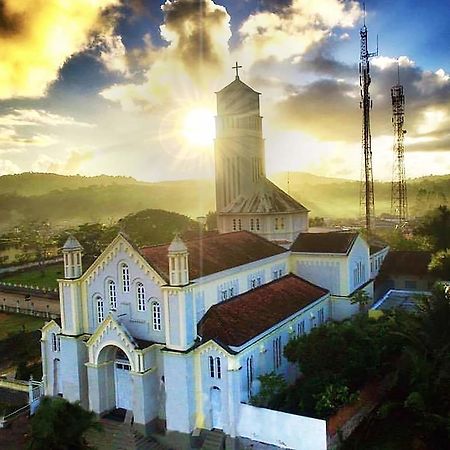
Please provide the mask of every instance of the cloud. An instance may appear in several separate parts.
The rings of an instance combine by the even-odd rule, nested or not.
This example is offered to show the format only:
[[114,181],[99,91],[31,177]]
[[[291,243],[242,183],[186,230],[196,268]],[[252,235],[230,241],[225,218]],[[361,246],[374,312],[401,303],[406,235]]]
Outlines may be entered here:
[[275,12],[269,11],[258,12],[249,16],[242,24],[239,31],[242,38],[242,54],[245,62],[274,57],[279,61],[301,56],[312,47],[331,35],[333,28],[338,27],[346,28],[354,26],[361,16],[361,11],[358,1],[328,0],[315,1],[307,0],[293,0],[286,7],[284,1],[275,8]]
[[130,77],[130,73],[126,49],[122,41],[122,37],[117,35],[108,34],[104,34],[99,36],[97,45],[100,51],[99,58],[108,70],[112,72],[117,72],[126,77]]
[[8,0],[0,0],[0,99],[19,97],[39,97],[44,95],[50,83],[57,79],[59,70],[70,56],[87,48],[93,35],[111,30],[111,17],[106,15],[109,7],[118,6],[120,0]]
[[58,141],[54,137],[45,134],[23,135],[19,135],[14,129],[6,127],[0,127],[0,145],[1,153],[15,153],[28,146],[41,147],[46,147],[54,144]]
[[[393,140],[393,133],[391,120],[392,112],[390,89],[397,81],[397,64],[400,64],[401,83],[404,87],[406,102],[405,112],[406,144],[407,151],[450,151],[450,76],[441,69],[435,72],[425,71],[416,65],[414,61],[404,56],[397,59],[385,57],[375,58],[372,62],[371,73],[372,77],[371,96],[374,104],[371,115],[372,136],[386,136]],[[273,111],[273,117],[278,127],[285,129],[294,129],[305,132],[323,141],[359,142],[362,118],[359,106],[360,98],[360,91],[356,66],[350,66],[320,56],[310,59],[307,55],[299,64],[300,71],[311,70],[325,77],[299,87],[286,84],[284,98],[277,103]]]
[[92,125],[82,122],[77,121],[71,117],[58,115],[44,110],[36,109],[15,109],[5,114],[0,115],[0,126],[14,127],[17,126],[40,126],[44,125],[55,126],[66,125],[70,126],[77,125],[75,126],[91,127]]
[[[116,84],[100,93],[106,99],[120,103],[125,110],[159,109],[164,106],[182,103],[183,96],[195,97],[196,93],[212,92],[214,83],[221,74],[228,60],[228,41],[231,36],[230,25],[230,17],[224,7],[216,4],[211,0],[167,0],[161,7],[164,14],[164,22],[160,28],[161,36],[169,45],[156,49],[152,44],[150,38],[146,36],[146,48],[150,66],[144,74],[144,82],[136,83]],[[131,59],[137,59],[132,54]]]
[[87,150],[70,150],[65,160],[58,160],[42,153],[32,165],[32,170],[36,172],[49,172],[63,174],[72,174],[77,173],[84,163],[85,163],[92,159],[93,155],[93,151],[89,149]]
[[22,172],[21,171],[20,167],[11,161],[10,160],[0,159],[0,176],[13,174],[18,173]]

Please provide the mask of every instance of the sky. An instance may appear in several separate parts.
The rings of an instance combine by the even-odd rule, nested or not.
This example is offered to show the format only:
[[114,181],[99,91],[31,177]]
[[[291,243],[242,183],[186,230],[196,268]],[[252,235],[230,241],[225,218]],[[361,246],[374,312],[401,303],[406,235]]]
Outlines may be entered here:
[[[27,172],[93,175],[101,174],[130,176],[146,181],[204,178],[214,175],[213,139],[214,135],[215,93],[234,79],[233,63],[239,60],[241,80],[260,92],[268,175],[282,171],[301,171],[332,177],[359,179],[361,172],[361,120],[358,66],[359,54],[359,32],[363,19],[363,3],[347,0],[0,0],[0,175]],[[390,89],[397,81],[397,66],[406,97],[406,176],[413,177],[450,173],[450,0],[407,1],[403,0],[367,0],[366,5],[366,22],[369,32],[369,48],[374,51],[379,34],[379,56],[371,59],[372,135],[374,179],[391,180],[393,160]]]

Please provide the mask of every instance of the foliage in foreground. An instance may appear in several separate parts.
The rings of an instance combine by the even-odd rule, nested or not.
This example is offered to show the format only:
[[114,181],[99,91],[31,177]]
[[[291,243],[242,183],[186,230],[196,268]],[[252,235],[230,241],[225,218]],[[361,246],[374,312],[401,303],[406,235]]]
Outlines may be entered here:
[[449,448],[450,438],[450,291],[442,286],[437,286],[429,299],[423,299],[419,314],[405,316],[396,334],[405,344],[397,364],[392,373],[393,384],[379,410],[363,424],[345,445],[345,449],[354,450],[363,448],[367,450],[405,450],[409,449],[434,450]]
[[36,413],[31,420],[31,432],[28,450],[84,450],[90,448],[83,435],[90,429],[101,430],[101,424],[98,422],[94,413],[83,409],[79,403],[71,403],[61,398],[54,398],[44,397]]

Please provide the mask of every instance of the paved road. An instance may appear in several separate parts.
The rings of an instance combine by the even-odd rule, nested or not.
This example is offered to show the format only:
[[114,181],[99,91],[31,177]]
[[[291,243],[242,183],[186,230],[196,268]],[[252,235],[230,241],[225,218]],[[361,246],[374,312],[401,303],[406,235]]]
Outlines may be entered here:
[[26,299],[27,295],[22,293],[16,293],[0,290],[0,311],[4,306],[8,307],[19,308],[23,310],[36,311],[52,314],[60,314],[60,304],[58,299],[53,299],[39,296],[35,294],[30,295],[28,300]]

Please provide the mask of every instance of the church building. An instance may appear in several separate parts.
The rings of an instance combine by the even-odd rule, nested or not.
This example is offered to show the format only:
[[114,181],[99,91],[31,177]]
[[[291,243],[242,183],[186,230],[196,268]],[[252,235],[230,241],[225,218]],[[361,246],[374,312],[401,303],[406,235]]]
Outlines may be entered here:
[[184,242],[178,235],[170,244],[138,248],[123,234],[119,234],[87,270],[82,268],[82,245],[72,236],[63,247],[64,263],[64,278],[59,280],[61,323],[49,321],[42,330],[43,381],[47,395],[62,396],[70,401],[80,401],[83,406],[101,415],[120,407],[133,417],[134,425],[144,433],[161,426],[168,430],[189,433],[196,428],[216,428],[236,437],[241,405],[249,402],[259,389],[258,377],[269,372],[281,374],[291,383],[298,375],[298,369],[283,357],[283,348],[289,340],[333,319],[341,319],[357,312],[359,307],[351,304],[350,297],[362,288],[372,295],[371,257],[368,244],[355,232],[308,233],[308,210],[265,178],[264,145],[258,93],[241,81],[237,75],[233,82],[217,93],[216,190],[219,233]]

